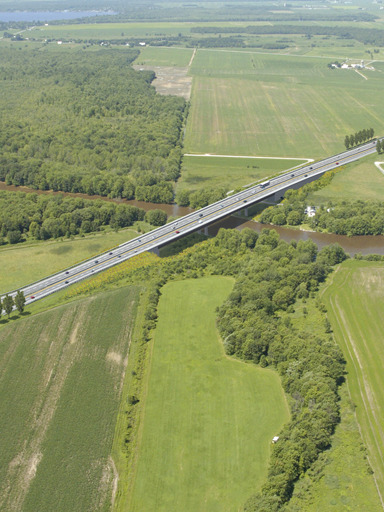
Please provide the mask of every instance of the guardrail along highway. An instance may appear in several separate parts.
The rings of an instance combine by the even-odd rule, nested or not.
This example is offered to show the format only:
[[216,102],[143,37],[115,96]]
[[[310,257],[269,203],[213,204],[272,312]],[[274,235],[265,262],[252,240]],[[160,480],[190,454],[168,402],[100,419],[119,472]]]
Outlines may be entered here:
[[[107,252],[20,289],[25,293],[27,304],[35,301],[104,270],[145,251],[156,249],[185,235],[205,227],[235,212],[260,201],[272,195],[311,180],[338,166],[352,162],[376,152],[375,140],[368,143],[325,159],[285,173],[253,186],[185,216],[127,242]],[[13,296],[16,292],[10,292]]]

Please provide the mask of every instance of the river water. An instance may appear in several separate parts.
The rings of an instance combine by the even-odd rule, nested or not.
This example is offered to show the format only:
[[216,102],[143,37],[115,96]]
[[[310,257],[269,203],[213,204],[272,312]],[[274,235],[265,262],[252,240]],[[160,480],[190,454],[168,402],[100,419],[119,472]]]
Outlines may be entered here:
[[[325,246],[334,243],[338,243],[348,253],[352,256],[358,252],[364,255],[371,254],[377,254],[384,255],[384,236],[356,236],[350,237],[342,235],[330,234],[298,230],[279,226],[264,224],[244,219],[240,217],[230,216],[208,227],[208,235],[215,236],[220,228],[242,229],[247,227],[258,232],[265,228],[275,229],[282,239],[288,242],[292,240],[306,240],[310,239],[314,241],[320,249]],[[27,187],[18,187],[0,182],[0,190],[52,195],[63,195],[73,197],[79,197],[93,200],[98,199],[123,204],[129,204],[143,209],[147,211],[154,209],[161,209],[165,211],[167,215],[176,217],[185,215],[193,211],[191,208],[179,206],[175,204],[157,204],[134,200],[112,199],[100,196],[90,196],[86,194],[65,193],[59,192],[35,190]]]
[[69,20],[81,18],[105,15],[112,15],[117,13],[111,10],[107,11],[96,10],[80,11],[65,10],[63,11],[0,11],[0,22],[45,22],[57,20]]

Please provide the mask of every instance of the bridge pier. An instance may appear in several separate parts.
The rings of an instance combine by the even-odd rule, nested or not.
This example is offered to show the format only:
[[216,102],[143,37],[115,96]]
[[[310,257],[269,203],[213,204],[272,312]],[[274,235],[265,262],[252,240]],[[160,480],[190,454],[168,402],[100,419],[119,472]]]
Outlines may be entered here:
[[159,251],[159,247],[156,247],[149,249],[148,253],[149,252],[153,253],[158,256],[160,255]]
[[244,208],[244,214],[247,218],[248,216],[248,207]]

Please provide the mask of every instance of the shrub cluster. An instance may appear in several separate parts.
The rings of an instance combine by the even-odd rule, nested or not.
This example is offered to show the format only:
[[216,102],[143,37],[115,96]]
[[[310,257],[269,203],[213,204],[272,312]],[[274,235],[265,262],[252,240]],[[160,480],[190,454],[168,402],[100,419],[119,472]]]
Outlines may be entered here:
[[320,207],[316,212],[315,216],[310,219],[309,224],[313,229],[320,229],[337,234],[350,236],[361,235],[380,235],[384,234],[384,202],[378,201],[342,201],[338,203],[330,202],[325,206]]

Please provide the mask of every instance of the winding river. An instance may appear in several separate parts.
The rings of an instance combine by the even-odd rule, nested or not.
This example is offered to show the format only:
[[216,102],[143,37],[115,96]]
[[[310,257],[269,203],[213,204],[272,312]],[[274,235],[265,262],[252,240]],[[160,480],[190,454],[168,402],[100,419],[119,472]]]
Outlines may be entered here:
[[[357,236],[349,237],[344,235],[340,235],[298,230],[274,225],[263,224],[235,216],[230,216],[208,227],[208,234],[214,237],[220,228],[232,228],[242,229],[246,227],[259,232],[266,227],[277,231],[282,239],[288,242],[292,240],[305,240],[312,239],[320,249],[325,246],[334,243],[340,244],[344,249],[348,253],[352,256],[358,252],[364,255],[371,254],[377,254],[384,255],[384,236],[380,235],[376,236]],[[168,216],[182,216],[192,212],[191,208],[179,206],[175,204],[157,204],[134,200],[112,199],[100,196],[90,196],[86,194],[67,193],[36,190],[22,186],[18,187],[0,182],[0,190],[52,195],[63,195],[73,197],[79,197],[92,200],[98,199],[118,203],[129,204],[143,209],[146,211],[154,209],[161,209],[165,211]]]

